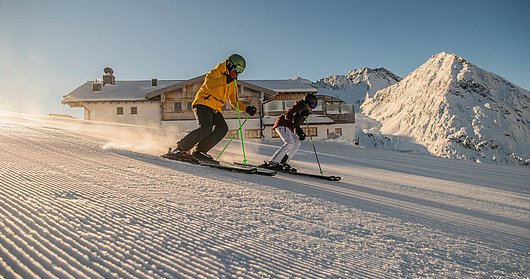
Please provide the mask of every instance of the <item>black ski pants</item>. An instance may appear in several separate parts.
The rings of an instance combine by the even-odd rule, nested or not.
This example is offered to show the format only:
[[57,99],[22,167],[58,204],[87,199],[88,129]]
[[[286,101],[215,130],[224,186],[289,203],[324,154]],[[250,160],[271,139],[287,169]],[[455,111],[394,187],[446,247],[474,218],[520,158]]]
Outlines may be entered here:
[[216,111],[207,106],[201,105],[195,105],[193,110],[199,127],[188,134],[178,142],[179,147],[188,151],[196,145],[196,151],[201,151],[206,153],[218,143],[221,141],[228,131],[228,126],[221,112]]

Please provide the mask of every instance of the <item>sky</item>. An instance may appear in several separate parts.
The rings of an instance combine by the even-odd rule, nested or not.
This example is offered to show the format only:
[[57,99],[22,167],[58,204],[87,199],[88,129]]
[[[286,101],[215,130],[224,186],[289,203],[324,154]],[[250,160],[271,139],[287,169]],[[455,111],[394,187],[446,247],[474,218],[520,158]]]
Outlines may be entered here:
[[112,66],[117,80],[188,79],[205,73],[234,52],[240,54],[247,59],[247,68],[240,79],[287,79],[298,76],[314,81],[336,74],[344,74],[353,69],[363,67],[384,67],[403,78],[433,55],[443,51],[461,56],[477,66],[501,76],[530,91],[530,1],[505,0],[433,1],[416,0],[324,1],[269,0],[265,1],[212,0],[192,1],[146,0],[112,1],[50,0],[46,1],[0,0],[0,110],[45,114],[52,113],[65,113],[81,117],[82,109],[72,109],[60,103],[62,96],[89,80],[100,78],[105,67]]

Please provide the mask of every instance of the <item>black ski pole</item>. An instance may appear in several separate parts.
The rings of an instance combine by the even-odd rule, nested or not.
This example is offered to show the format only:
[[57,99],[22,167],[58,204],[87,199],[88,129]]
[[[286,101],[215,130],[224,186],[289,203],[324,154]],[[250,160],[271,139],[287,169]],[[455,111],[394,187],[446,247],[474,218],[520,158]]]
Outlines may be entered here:
[[309,127],[309,125],[306,118],[306,124],[308,131],[308,133],[310,138],[316,158],[319,169],[321,175],[323,175],[323,171],[321,167],[317,153],[314,142],[313,141]]

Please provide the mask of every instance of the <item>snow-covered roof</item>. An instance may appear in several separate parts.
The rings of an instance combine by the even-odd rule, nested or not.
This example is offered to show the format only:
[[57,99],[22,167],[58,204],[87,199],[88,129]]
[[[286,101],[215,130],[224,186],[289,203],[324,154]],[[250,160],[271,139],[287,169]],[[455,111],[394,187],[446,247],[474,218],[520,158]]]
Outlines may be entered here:
[[273,90],[279,93],[282,92],[308,92],[317,93],[317,88],[313,87],[311,83],[301,79],[295,80],[289,79],[291,80],[246,80],[247,83],[255,84],[256,85]]
[[[94,81],[88,81],[72,91],[63,96],[62,102],[66,104],[68,103],[92,101],[135,101],[151,99],[172,88],[188,81],[193,81],[202,77],[201,76],[188,80],[158,80],[158,86],[151,86],[151,80],[133,81],[116,81],[114,85],[108,85],[102,86],[102,91],[93,91],[93,85]],[[274,97],[275,93],[284,92],[310,92],[317,93],[317,89],[310,84],[301,80],[242,80],[240,84],[263,89],[267,94],[266,99],[269,100]]]
[[144,80],[140,81],[116,81],[114,86],[109,84],[102,86],[101,91],[93,91],[92,85],[96,82],[92,81],[88,81],[72,91],[63,96],[63,103],[67,103],[83,101],[129,101],[146,100],[145,96],[150,92],[178,83],[181,80],[158,80],[157,86],[152,86],[151,80]]
[[[332,119],[326,116],[322,115],[309,115],[307,120],[309,124],[331,124],[335,123]],[[266,126],[272,126],[278,117],[279,116],[264,116],[263,119],[263,124]]]
[[[202,75],[192,79],[186,80],[152,91],[145,96],[148,100],[159,96],[164,93],[168,92],[195,82],[203,82],[206,75]],[[264,97],[265,101],[273,99],[276,96],[277,92],[271,89],[242,80],[238,80],[238,85],[250,88],[264,93]]]

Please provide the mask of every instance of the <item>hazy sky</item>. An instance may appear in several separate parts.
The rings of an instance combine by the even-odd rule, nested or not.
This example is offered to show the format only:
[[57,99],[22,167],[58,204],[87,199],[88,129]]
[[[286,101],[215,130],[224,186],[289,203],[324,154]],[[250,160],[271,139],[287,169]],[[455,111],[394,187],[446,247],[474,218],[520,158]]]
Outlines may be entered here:
[[101,76],[106,65],[114,68],[116,80],[188,79],[205,73],[232,53],[239,53],[247,59],[247,70],[242,74],[241,79],[287,79],[296,75],[313,81],[335,74],[345,74],[352,69],[362,67],[384,67],[403,77],[425,62],[433,54],[444,51],[462,56],[477,66],[497,74],[526,89],[530,87],[530,1],[490,0],[465,1],[396,0],[334,1],[330,0],[308,1],[270,0],[224,1],[149,1],[75,0],[53,1],[0,0],[0,110],[42,113],[67,113],[80,115],[81,109],[73,110],[60,104],[61,97],[83,83]]

